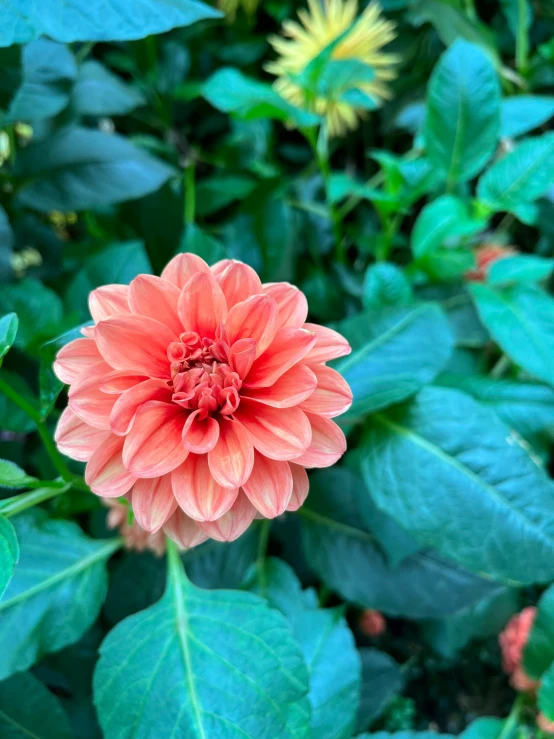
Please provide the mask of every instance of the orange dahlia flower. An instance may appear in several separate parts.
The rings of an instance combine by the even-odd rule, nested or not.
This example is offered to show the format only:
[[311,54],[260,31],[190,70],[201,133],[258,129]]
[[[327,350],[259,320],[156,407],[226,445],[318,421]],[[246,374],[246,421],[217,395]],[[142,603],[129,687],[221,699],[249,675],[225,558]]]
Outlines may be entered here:
[[243,263],[226,259],[210,267],[195,254],[179,254],[167,266],[160,277],[140,275],[128,285],[107,285],[91,292],[88,304],[96,326],[83,329],[83,336],[60,350],[53,367],[60,380],[70,385],[68,407],[61,416],[56,432],[57,447],[69,457],[87,462],[85,478],[94,493],[104,497],[128,496],[140,527],[152,533],[161,529],[181,546],[192,547],[210,537],[225,542],[239,537],[256,516],[271,518],[301,506],[308,492],[307,468],[331,466],[347,448],[343,433],[331,419],[346,411],[353,395],[344,379],[324,362],[351,352],[347,341],[333,330],[306,322],[308,307],[304,293],[288,283],[262,284],[255,271]]

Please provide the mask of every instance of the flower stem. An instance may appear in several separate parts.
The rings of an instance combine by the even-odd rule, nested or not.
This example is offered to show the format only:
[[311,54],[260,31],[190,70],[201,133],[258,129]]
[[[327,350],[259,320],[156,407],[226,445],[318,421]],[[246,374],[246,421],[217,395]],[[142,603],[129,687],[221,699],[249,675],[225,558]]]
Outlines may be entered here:
[[191,160],[186,167],[184,173],[184,221],[186,225],[194,224],[195,220],[196,210],[195,172],[195,164],[194,160]]
[[70,489],[71,485],[69,483],[61,487],[55,488],[51,487],[45,488],[39,488],[30,492],[11,497],[0,502],[0,514],[7,518],[18,514],[27,509],[58,496],[66,492]]
[[168,570],[166,588],[172,587],[175,589],[179,588],[183,581],[190,582],[186,574],[185,568],[178,548],[176,544],[173,540],[166,536],[167,562]]
[[267,586],[266,571],[265,567],[267,547],[268,545],[271,523],[270,519],[264,519],[260,525],[260,530],[258,546],[257,567],[259,583],[261,594],[265,596]]
[[517,25],[516,48],[516,67],[519,74],[525,76],[528,66],[528,58],[529,44],[527,18],[528,9],[527,0],[517,0]]
[[525,700],[525,694],[521,693],[516,699],[513,704],[509,715],[505,721],[504,725],[497,739],[507,739],[511,736],[519,721],[519,715],[524,704]]

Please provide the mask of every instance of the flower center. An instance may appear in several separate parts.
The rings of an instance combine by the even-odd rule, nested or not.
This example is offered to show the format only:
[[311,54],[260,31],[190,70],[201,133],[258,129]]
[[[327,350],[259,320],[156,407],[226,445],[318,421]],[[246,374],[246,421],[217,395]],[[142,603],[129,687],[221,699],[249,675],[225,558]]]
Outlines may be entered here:
[[200,410],[199,420],[218,412],[225,415],[233,414],[240,402],[239,392],[243,381],[228,363],[228,345],[221,339],[202,338],[195,332],[184,332],[179,337],[180,341],[169,344],[167,355],[170,363],[173,391],[172,402],[191,410]]

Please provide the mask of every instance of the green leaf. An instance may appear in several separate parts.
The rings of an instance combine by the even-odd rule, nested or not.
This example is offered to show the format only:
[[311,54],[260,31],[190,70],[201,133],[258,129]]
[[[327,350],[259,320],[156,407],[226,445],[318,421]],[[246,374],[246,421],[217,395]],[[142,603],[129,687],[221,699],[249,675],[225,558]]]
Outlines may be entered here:
[[247,175],[237,175],[223,173],[206,178],[199,182],[196,188],[197,204],[197,214],[202,217],[208,216],[238,200],[242,200],[252,193],[256,186],[256,180]]
[[44,35],[61,42],[70,43],[77,41],[116,41],[140,39],[152,34],[159,34],[177,27],[187,26],[200,20],[221,17],[221,13],[208,5],[196,0],[145,0],[130,13],[116,0],[108,0],[99,8],[83,0],[52,0],[41,6],[33,13],[29,15],[26,0],[8,0],[0,7],[0,47],[27,42]]
[[554,133],[547,133],[539,137],[528,139],[517,145],[515,149],[497,162],[485,172],[478,182],[477,193],[480,200],[497,210],[514,210],[524,201],[533,201],[543,196],[554,183]]
[[69,100],[71,84],[77,75],[77,67],[73,56],[68,48],[61,44],[43,38],[32,42],[24,48],[22,56],[22,83],[11,102],[8,110],[2,121],[3,125],[19,121],[37,121],[55,116],[65,108]]
[[554,720],[554,662],[543,675],[538,693],[538,706],[540,710],[550,721]]
[[291,566],[276,557],[269,557],[264,559],[262,564],[256,562],[249,570],[243,583],[243,587],[265,598],[270,606],[279,610],[292,622],[294,617],[308,607],[306,600],[303,594],[301,583]]
[[435,384],[460,390],[475,398],[483,405],[493,410],[506,425],[514,429],[524,437],[531,437],[554,426],[554,390],[547,385],[529,381],[519,381],[503,379],[495,379],[482,375],[463,376],[448,373],[440,376],[435,380]]
[[411,403],[372,417],[367,425],[362,446],[366,453],[362,465],[365,482],[377,505],[409,530],[420,543],[434,547],[468,569],[501,580],[524,584],[548,581],[554,577],[554,485],[540,466],[527,454],[518,437],[503,424],[494,413],[461,392],[449,389],[427,387]]
[[527,675],[534,680],[540,680],[543,674],[550,666],[554,659],[554,586],[550,586],[541,596],[537,608],[536,616],[527,642],[523,652],[523,667]]
[[29,487],[36,485],[40,485],[40,481],[37,478],[29,476],[20,468],[14,463],[8,460],[0,459],[0,487],[4,487],[14,489]]
[[473,235],[486,228],[486,221],[474,218],[470,214],[467,203],[453,196],[443,195],[425,206],[420,213],[414,226],[411,240],[412,250],[416,259],[420,260],[435,252],[442,246],[455,246],[459,240],[464,237]]
[[88,116],[125,115],[146,102],[144,95],[114,74],[96,60],[88,60],[80,67],[77,81],[72,91],[71,102],[72,109],[77,115]]
[[378,539],[365,522],[360,498],[364,493],[363,483],[357,476],[342,467],[318,473],[311,476],[310,494],[300,510],[303,548],[310,565],[327,586],[348,601],[365,608],[373,608],[394,616],[406,615],[410,618],[429,618],[452,614],[479,600],[494,590],[496,586],[459,568],[454,564],[429,551],[416,552],[395,566],[391,566],[381,550]]
[[554,385],[554,299],[538,287],[530,285],[518,285],[501,289],[493,289],[483,284],[475,284],[470,287],[480,316],[494,340],[512,360],[533,375],[549,383]]
[[554,97],[542,96],[520,95],[504,99],[501,104],[501,138],[515,138],[531,131],[547,122],[554,114]]
[[106,559],[121,545],[117,539],[99,541],[88,538],[74,522],[56,520],[49,520],[43,510],[35,508],[14,518],[13,523],[20,546],[20,558],[12,579],[0,603],[0,648],[2,655],[0,666],[0,679],[4,679],[13,673],[27,669],[47,653],[56,651],[78,640],[95,620],[105,596],[107,586]]
[[[19,434],[29,433],[35,430],[36,426],[34,420],[13,401],[0,392],[0,428],[4,431],[10,431]],[[10,385],[10,387],[26,400],[35,408],[38,404],[24,380],[18,375],[2,368],[0,371],[0,378]]]
[[170,576],[165,594],[157,604],[123,621],[113,629],[102,644],[94,679],[95,704],[106,739],[147,738],[154,725],[157,736],[217,737],[276,736],[281,738],[306,737],[309,729],[308,677],[301,653],[283,615],[269,608],[260,597],[245,592],[200,590],[186,579],[176,551],[170,550]]
[[15,342],[19,324],[18,315],[12,312],[5,315],[0,318],[0,360],[4,357]]
[[457,40],[441,57],[430,78],[427,99],[427,114],[425,128],[427,154],[431,163],[444,176],[449,190],[458,182],[465,182],[478,174],[495,152],[500,132],[500,89],[496,71],[488,56],[480,47],[462,40]]
[[46,287],[40,281],[30,278],[25,278],[17,282],[3,285],[0,294],[0,313],[6,313],[12,311],[17,314],[19,322],[19,328],[14,340],[14,345],[19,348],[32,350],[35,345],[51,337],[57,331],[63,316],[63,310],[62,301],[54,291]]
[[0,599],[7,587],[12,577],[15,566],[19,558],[19,546],[16,534],[12,524],[6,519],[0,516]]
[[263,118],[268,118],[280,120],[293,120],[298,126],[306,126],[313,125],[319,121],[318,117],[308,112],[296,108],[285,101],[270,85],[248,77],[242,74],[239,70],[229,67],[225,67],[216,71],[204,84],[202,88],[202,95],[210,104],[218,110],[227,113],[232,113],[241,118],[252,120]]
[[369,266],[365,273],[362,298],[363,305],[367,309],[377,309],[392,306],[405,305],[413,301],[412,288],[403,270],[393,263],[385,262],[379,262]]
[[390,732],[384,731],[373,732],[370,734],[364,734],[360,735],[355,739],[453,739],[452,735],[448,734],[440,733],[433,731],[424,731],[407,730],[403,731]]
[[445,365],[449,358],[453,347],[453,337],[445,317],[437,305],[429,303],[406,307],[399,307],[360,314],[341,323],[338,328],[349,340],[353,349],[353,353],[336,364],[336,368],[348,382],[354,394],[353,405],[344,418],[355,418],[405,400],[431,381]]
[[196,254],[204,259],[207,263],[211,265],[227,256],[225,248],[222,243],[217,240],[201,229],[195,224],[189,224],[186,229],[180,244],[180,252],[190,252]]
[[0,682],[0,735],[7,739],[72,739],[73,734],[66,714],[57,698],[30,672],[26,672],[14,675],[8,679]]
[[458,735],[458,739],[518,739],[521,729],[517,722],[512,722],[507,719],[504,720],[492,717],[482,717],[471,722],[462,733]]
[[53,363],[57,354],[62,347],[74,340],[82,337],[81,329],[86,325],[90,325],[90,322],[74,328],[69,331],[42,345],[40,349],[40,363],[39,378],[40,394],[41,414],[43,418],[47,417],[53,409],[57,399],[64,386],[54,373],[53,368]]
[[18,197],[22,204],[42,212],[54,210],[64,211],[78,211],[139,198],[160,188],[174,173],[173,168],[136,147],[128,140],[116,134],[109,135],[98,131],[75,127],[60,130],[50,138],[32,144],[18,154],[16,169],[18,176],[32,180],[20,189]]
[[368,727],[383,713],[392,697],[400,692],[403,683],[402,674],[399,667],[393,658],[387,653],[371,648],[364,648],[359,650],[362,666],[362,679],[360,703],[357,719],[356,729],[360,731]]
[[487,280],[488,284],[493,285],[509,283],[539,282],[547,279],[554,269],[554,259],[541,257],[533,254],[523,254],[498,260],[489,267],[487,274]]

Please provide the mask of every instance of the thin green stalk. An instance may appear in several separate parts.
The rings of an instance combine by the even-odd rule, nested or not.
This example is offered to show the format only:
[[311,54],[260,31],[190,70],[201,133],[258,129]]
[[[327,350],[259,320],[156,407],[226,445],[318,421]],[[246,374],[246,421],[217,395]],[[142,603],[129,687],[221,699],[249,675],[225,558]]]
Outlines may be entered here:
[[188,579],[183,562],[180,556],[179,550],[175,542],[167,536],[166,538],[167,562],[168,568],[167,583],[166,587],[172,586],[175,589],[179,588],[183,578],[188,582]]
[[18,393],[2,378],[0,378],[0,392],[4,394],[8,398],[21,408],[36,424],[40,423],[40,415],[38,410],[30,403]]
[[516,699],[513,704],[509,715],[505,721],[503,728],[498,737],[498,739],[508,739],[513,733],[519,722],[519,718],[521,710],[522,709],[526,698],[525,693],[521,693]]
[[72,484],[66,484],[65,486],[56,488],[39,488],[30,492],[11,497],[0,502],[0,514],[5,517],[8,518],[37,505],[67,492],[70,488]]
[[264,519],[260,525],[260,532],[259,537],[257,563],[258,577],[261,594],[264,595],[267,587],[265,563],[267,549],[271,524],[270,519]]
[[511,361],[507,355],[503,354],[492,368],[490,374],[491,378],[498,379],[505,375],[511,366]]
[[528,9],[527,0],[517,0],[517,24],[516,47],[516,67],[518,72],[524,77],[528,68],[529,43],[528,32],[528,26],[527,19]]
[[196,213],[196,200],[195,177],[195,164],[194,160],[191,160],[185,169],[184,174],[184,221],[186,225],[194,224]]

